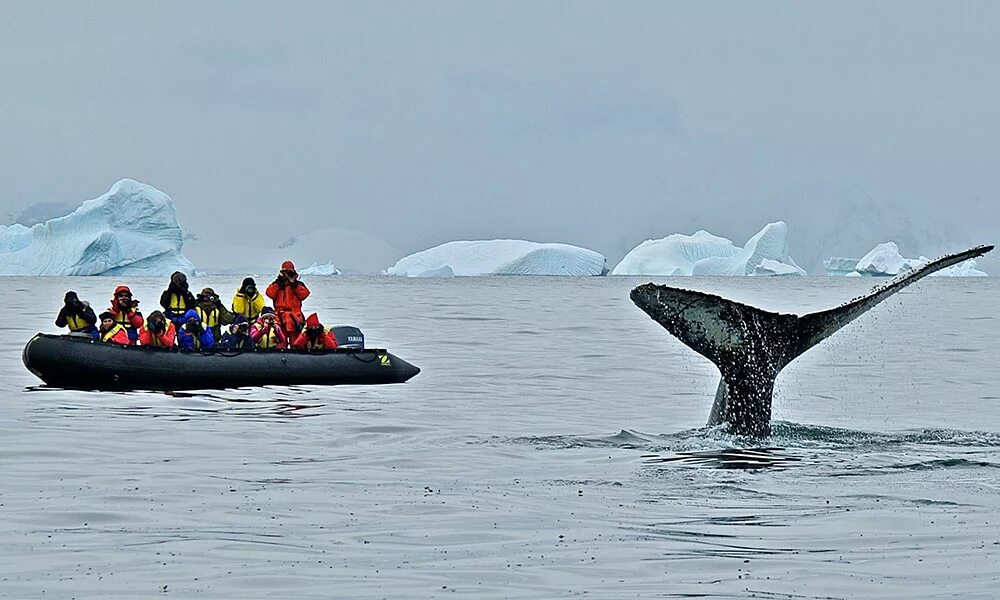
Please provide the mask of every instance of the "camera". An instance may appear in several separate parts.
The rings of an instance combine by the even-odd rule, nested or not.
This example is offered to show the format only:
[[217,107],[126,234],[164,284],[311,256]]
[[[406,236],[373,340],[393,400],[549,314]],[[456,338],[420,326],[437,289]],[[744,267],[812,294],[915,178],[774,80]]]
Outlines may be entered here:
[[155,333],[160,334],[164,333],[166,330],[166,325],[165,321],[154,321],[150,323],[150,330]]

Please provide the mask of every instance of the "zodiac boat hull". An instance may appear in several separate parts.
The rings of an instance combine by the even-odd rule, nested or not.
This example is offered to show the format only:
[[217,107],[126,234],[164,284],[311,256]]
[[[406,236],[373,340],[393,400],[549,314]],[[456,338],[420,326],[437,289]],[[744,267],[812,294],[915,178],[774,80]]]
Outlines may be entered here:
[[290,351],[274,352],[185,351],[94,342],[90,338],[67,335],[52,335],[39,333],[28,342],[23,351],[23,363],[34,374],[50,386],[74,389],[99,390],[172,390],[213,389],[273,385],[315,385],[403,383],[420,372],[419,368],[381,349],[343,349],[319,352]]

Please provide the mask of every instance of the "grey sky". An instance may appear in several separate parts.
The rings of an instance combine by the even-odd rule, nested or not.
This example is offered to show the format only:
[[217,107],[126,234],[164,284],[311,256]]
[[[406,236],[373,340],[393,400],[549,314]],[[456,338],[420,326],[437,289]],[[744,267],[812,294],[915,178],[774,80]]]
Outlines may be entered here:
[[510,237],[580,244],[605,253],[613,261],[644,238],[703,228],[741,243],[769,220],[786,219],[793,233],[793,255],[812,266],[826,253],[857,255],[893,236],[908,254],[938,252],[943,246],[1000,239],[1000,207],[995,198],[1000,171],[999,4],[994,2],[740,3],[679,2],[533,3],[134,2],[46,3],[0,3],[0,205],[93,198],[123,176],[151,183],[175,198],[183,225],[201,235],[246,236],[226,218],[252,214],[260,235],[273,235],[276,245],[296,229],[335,225],[378,235],[406,253],[455,238]]

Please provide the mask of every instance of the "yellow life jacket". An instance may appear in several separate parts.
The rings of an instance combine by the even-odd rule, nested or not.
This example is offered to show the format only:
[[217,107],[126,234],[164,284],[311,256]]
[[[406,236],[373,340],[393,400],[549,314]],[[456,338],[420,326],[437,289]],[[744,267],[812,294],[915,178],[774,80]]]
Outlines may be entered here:
[[81,315],[66,315],[66,322],[68,327],[71,332],[80,332],[87,328],[93,326],[84,320]]
[[256,348],[267,349],[274,349],[277,345],[277,336],[275,328],[273,327],[266,333],[260,337],[256,344]]
[[255,293],[253,297],[248,297],[244,292],[237,292],[233,298],[232,307],[232,312],[236,315],[244,316],[249,321],[256,319],[265,305],[265,301],[259,292]]
[[168,305],[169,310],[175,313],[184,313],[189,307],[185,299],[184,295],[181,294],[171,293]]
[[116,324],[113,328],[106,332],[102,334],[101,339],[102,342],[108,342],[120,331],[125,330],[120,324]]
[[118,325],[127,330],[134,329],[131,322],[129,316],[129,312],[121,311],[113,315],[114,320],[116,321]]
[[201,319],[202,325],[206,328],[213,328],[219,324],[219,310],[217,306],[206,310],[200,305],[196,305],[195,310]]

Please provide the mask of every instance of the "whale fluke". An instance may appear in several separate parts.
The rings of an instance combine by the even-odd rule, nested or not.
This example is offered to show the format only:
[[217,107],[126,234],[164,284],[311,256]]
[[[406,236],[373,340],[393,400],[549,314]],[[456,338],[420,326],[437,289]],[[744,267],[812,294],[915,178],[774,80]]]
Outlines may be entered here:
[[634,288],[629,296],[636,305],[685,344],[714,363],[722,374],[708,425],[728,424],[731,432],[739,435],[762,436],[769,434],[773,386],[778,373],[794,359],[898,291],[939,270],[989,252],[994,246],[984,245],[937,259],[886,284],[873,289],[869,294],[832,309],[803,315],[774,313],[726,299],[716,295],[649,283]]

